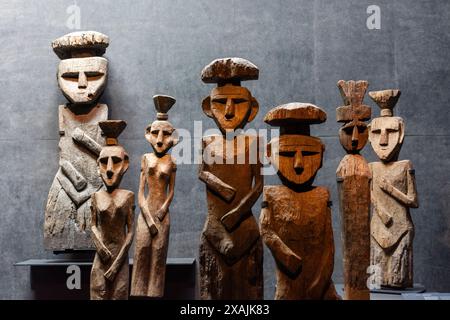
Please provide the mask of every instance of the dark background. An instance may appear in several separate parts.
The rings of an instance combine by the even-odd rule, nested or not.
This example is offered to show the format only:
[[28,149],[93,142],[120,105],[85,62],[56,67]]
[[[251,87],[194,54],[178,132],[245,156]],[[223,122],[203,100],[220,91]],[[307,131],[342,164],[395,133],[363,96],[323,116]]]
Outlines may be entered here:
[[[333,199],[333,223],[336,247],[334,281],[342,283],[342,259],[335,171],[344,153],[337,138],[338,126],[335,120],[335,108],[343,103],[335,83],[340,79],[369,80],[369,90],[398,88],[403,91],[395,113],[405,119],[407,134],[400,159],[411,159],[415,167],[421,208],[411,211],[417,231],[414,246],[415,281],[423,284],[431,291],[450,291],[450,184],[449,180],[450,156],[449,102],[450,98],[450,1],[317,0],[251,1],[162,0],[158,1],[91,0],[77,2],[81,9],[81,29],[101,31],[112,40],[105,56],[109,59],[109,84],[101,101],[109,105],[111,119],[124,119],[129,125],[119,140],[130,153],[131,165],[121,186],[137,192],[141,154],[151,151],[143,136],[146,125],[155,119],[152,97],[156,92],[175,96],[178,101],[170,113],[170,121],[177,127],[193,131],[194,120],[202,120],[204,129],[216,127],[201,111],[201,101],[213,87],[200,81],[200,69],[215,58],[232,56],[245,57],[260,67],[260,80],[245,83],[260,103],[260,113],[247,128],[267,128],[262,120],[266,112],[274,106],[293,101],[310,102],[322,107],[328,114],[328,122],[312,127],[312,134],[322,138],[327,148],[323,165],[315,184],[329,186]],[[16,262],[31,258],[53,258],[53,254],[43,250],[43,220],[48,191],[58,166],[57,105],[66,102],[57,86],[56,73],[59,60],[50,47],[51,41],[69,32],[67,8],[76,2],[56,0],[24,1],[0,2],[0,190],[0,298],[32,298],[28,268],[13,267]],[[197,257],[200,234],[205,219],[206,207],[204,185],[198,181],[196,165],[179,165],[175,197],[171,207],[171,232],[169,258]],[[270,253],[265,251],[265,298],[273,298],[275,285],[274,264]],[[368,5],[378,5],[381,9],[381,30],[369,30],[366,26]],[[369,144],[363,153],[370,162],[376,160]],[[367,98],[366,103],[373,107],[373,116],[379,115],[378,107]],[[269,177],[265,183],[279,183],[277,177]],[[259,201],[254,208],[255,215],[259,215]]]

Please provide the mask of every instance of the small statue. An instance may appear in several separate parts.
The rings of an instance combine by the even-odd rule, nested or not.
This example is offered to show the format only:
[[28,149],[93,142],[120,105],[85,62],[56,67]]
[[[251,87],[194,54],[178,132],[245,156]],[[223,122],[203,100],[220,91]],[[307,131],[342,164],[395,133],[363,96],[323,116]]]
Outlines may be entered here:
[[[153,99],[157,112],[157,120],[148,126],[145,133],[145,138],[152,146],[154,153],[144,154],[141,161],[141,170],[138,200],[141,211],[137,223],[133,271],[132,276],[131,295],[155,298],[164,297],[166,262],[169,241],[170,220],[169,213],[169,208],[174,196],[176,169],[175,159],[167,153],[171,147],[177,144],[177,139],[174,128],[168,120],[168,112],[175,103],[175,99],[169,96],[155,95]],[[148,190],[148,196],[145,195],[146,186]]]
[[381,117],[373,119],[369,127],[369,140],[373,149],[381,161],[368,164],[372,173],[371,194],[372,200],[371,241],[371,265],[377,266],[381,282],[381,286],[397,288],[404,288],[413,287],[413,249],[414,227],[408,208],[418,208],[418,203],[414,171],[411,161],[407,160],[398,161],[399,154],[405,135],[405,126],[402,118],[393,116],[393,110],[401,94],[400,90],[382,90],[384,91],[369,92],[369,96],[376,102],[381,109]]
[[280,126],[280,137],[272,139],[268,146],[268,156],[283,184],[284,185],[264,186],[262,209],[260,218],[261,224],[261,233],[264,241],[271,251],[276,262],[277,280],[275,299],[301,300],[305,299],[320,300],[336,300],[340,298],[337,294],[331,278],[334,266],[334,244],[331,217],[331,206],[329,189],[312,185],[315,177],[322,164],[325,146],[319,138],[310,136],[310,125],[326,122],[326,113],[318,107],[311,104],[299,103],[289,103],[270,110],[265,117],[264,121],[273,126]]
[[241,86],[241,81],[258,79],[259,69],[249,61],[241,58],[224,58],[214,60],[202,70],[201,77],[204,83],[217,83],[217,87],[202,101],[203,112],[215,121],[222,134],[202,137],[202,146],[203,161],[199,169],[199,179],[206,184],[208,211],[206,221],[202,232],[199,257],[200,269],[200,293],[202,299],[263,299],[263,248],[258,226],[251,209],[262,192],[263,184],[259,154],[259,138],[254,135],[240,134],[235,131],[241,129],[256,116],[260,105],[247,88]]
[[337,108],[337,121],[344,123],[339,132],[340,142],[348,154],[341,161],[336,171],[338,185],[342,230],[344,270],[344,300],[370,300],[370,292],[367,287],[368,269],[370,261],[370,227],[369,223],[370,207],[370,184],[371,176],[369,167],[364,157],[359,154],[367,142],[368,132],[366,123],[371,117],[371,108],[362,104],[368,85],[368,81],[347,81],[339,80],[338,85],[345,105]]
[[134,192],[118,188],[122,178],[129,166],[129,158],[123,147],[118,144],[117,138],[127,125],[123,120],[108,120],[99,122],[100,127],[106,136],[106,146],[102,148],[98,160],[99,173],[107,189],[95,192],[92,196],[92,202],[91,209],[92,213],[91,222],[92,238],[97,250],[92,267],[90,289],[91,300],[128,300],[129,286],[129,274],[128,251],[133,239],[134,207]]
[[91,239],[90,224],[90,198],[93,193],[103,188],[102,179],[98,176],[96,160],[104,143],[104,139],[98,126],[98,122],[108,119],[108,106],[97,102],[105,89],[108,71],[108,61],[102,56],[109,44],[109,40],[106,35],[93,31],[71,33],[53,41],[52,46],[54,51],[61,60],[58,70],[57,77],[59,86],[69,103],[59,106],[59,167],[49,192],[45,211],[44,234],[44,244],[46,249],[55,251],[78,250],[93,250],[94,246]]

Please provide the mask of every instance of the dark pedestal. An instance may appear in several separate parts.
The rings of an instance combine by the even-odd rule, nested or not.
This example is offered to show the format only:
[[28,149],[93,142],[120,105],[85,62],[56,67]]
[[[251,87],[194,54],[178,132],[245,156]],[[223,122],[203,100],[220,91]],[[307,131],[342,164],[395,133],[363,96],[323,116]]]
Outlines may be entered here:
[[[41,300],[51,300],[55,299],[70,300],[80,300],[89,299],[90,274],[92,265],[92,259],[31,259],[22,262],[16,263],[15,266],[20,267],[30,267],[31,287],[34,293],[34,299]],[[167,260],[166,281],[165,294],[164,299],[196,299],[196,266],[194,258],[170,258]],[[67,273],[68,267],[72,265],[79,266],[81,274],[81,288],[69,290],[67,286],[67,280],[73,272]],[[130,258],[130,280],[133,262]],[[143,299],[130,297],[130,300],[135,299]]]

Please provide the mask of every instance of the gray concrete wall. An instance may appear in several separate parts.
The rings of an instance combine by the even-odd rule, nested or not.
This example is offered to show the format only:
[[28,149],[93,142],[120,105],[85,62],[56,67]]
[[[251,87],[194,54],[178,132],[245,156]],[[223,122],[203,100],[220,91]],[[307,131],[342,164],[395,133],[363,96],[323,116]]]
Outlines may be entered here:
[[[110,36],[111,42],[106,55],[111,63],[109,83],[102,100],[110,106],[110,118],[127,120],[128,126],[120,140],[131,155],[131,166],[121,186],[137,191],[140,155],[151,150],[143,136],[144,128],[155,116],[151,96],[156,93],[166,93],[178,98],[170,119],[175,126],[193,130],[193,120],[203,120],[204,129],[216,127],[201,113],[200,102],[212,87],[201,83],[199,75],[202,67],[216,57],[235,56],[247,58],[260,67],[260,79],[246,84],[260,103],[260,113],[248,127],[265,128],[262,118],[271,107],[291,101],[311,102],[325,108],[329,119],[325,124],[313,127],[312,133],[323,138],[327,148],[323,168],[317,178],[317,185],[329,186],[334,201],[333,216],[336,247],[334,280],[342,283],[342,259],[335,170],[344,153],[337,139],[338,125],[335,121],[335,108],[342,103],[335,83],[340,79],[368,79],[372,90],[397,87],[403,91],[396,113],[406,120],[407,135],[400,158],[413,160],[416,170],[420,208],[411,212],[416,228],[414,259],[415,280],[433,291],[450,291],[450,159],[450,137],[448,104],[450,100],[450,64],[448,60],[450,39],[450,1],[375,0],[219,1],[177,0],[166,1],[78,0],[81,11],[81,28],[100,31]],[[57,87],[55,74],[59,60],[49,47],[52,40],[68,32],[66,8],[74,1],[49,0],[35,1],[16,0],[0,2],[0,202],[2,209],[0,216],[0,298],[31,298],[28,270],[13,267],[13,263],[30,258],[43,258],[54,256],[43,250],[43,217],[47,193],[57,168],[57,105],[66,101]],[[169,257],[189,257],[197,255],[200,233],[205,217],[205,189],[197,179],[195,165],[180,165],[177,176],[176,193],[171,209],[172,228]],[[265,261],[266,298],[273,298],[275,284],[273,259],[266,250]],[[373,3],[381,7],[381,30],[366,29],[367,7]],[[363,153],[371,161],[376,160],[369,144]],[[267,178],[267,183],[278,183],[277,177]],[[366,98],[377,115],[378,108]],[[259,202],[254,211],[258,215]]]

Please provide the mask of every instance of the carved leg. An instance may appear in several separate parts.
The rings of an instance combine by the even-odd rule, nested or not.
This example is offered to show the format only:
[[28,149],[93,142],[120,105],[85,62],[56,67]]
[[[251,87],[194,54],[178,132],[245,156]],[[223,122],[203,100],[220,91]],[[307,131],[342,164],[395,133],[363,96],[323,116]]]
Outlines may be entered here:
[[412,255],[412,232],[407,232],[404,236],[400,241],[390,257],[389,270],[389,277],[388,281],[389,286],[396,287],[404,288],[413,286]]
[[141,213],[138,218],[135,236],[135,248],[133,266],[131,290],[131,296],[146,296],[148,291],[149,283],[151,259],[151,245],[152,239],[148,228]]
[[383,286],[387,286],[389,282],[387,278],[388,273],[387,271],[388,267],[389,257],[384,250],[371,235],[371,252],[370,261],[371,261],[370,265],[373,266],[371,272],[375,274],[371,278],[374,282],[373,284],[378,287]]
[[150,275],[148,291],[148,297],[160,298],[164,296],[165,277],[166,267],[166,263],[169,240],[169,232],[170,228],[168,216],[167,214],[163,221],[158,227],[158,234],[152,239],[151,250],[151,260]]
[[202,233],[200,244],[199,260],[200,268],[200,296],[202,300],[221,299],[226,299],[224,292],[224,287],[221,285],[226,281],[224,281],[227,274],[225,270],[225,265],[220,256],[209,243],[205,236]]
[[129,273],[128,256],[127,256],[124,261],[120,270],[117,274],[116,277],[111,285],[112,285],[111,292],[111,299],[116,300],[128,300],[129,288]]
[[233,280],[236,284],[236,286],[240,290],[233,290],[232,295],[233,293],[232,299],[239,299],[260,300],[264,298],[263,266],[263,247],[261,238],[259,238],[247,254],[242,257],[240,261],[237,262],[235,266],[232,266]]
[[107,288],[106,279],[104,276],[105,268],[101,262],[101,261],[97,254],[96,254],[94,259],[93,266],[91,270],[90,283],[90,300],[104,300],[108,299],[107,292]]
[[342,298],[337,294],[333,281],[330,281],[329,285],[323,296],[323,300],[341,300]]

